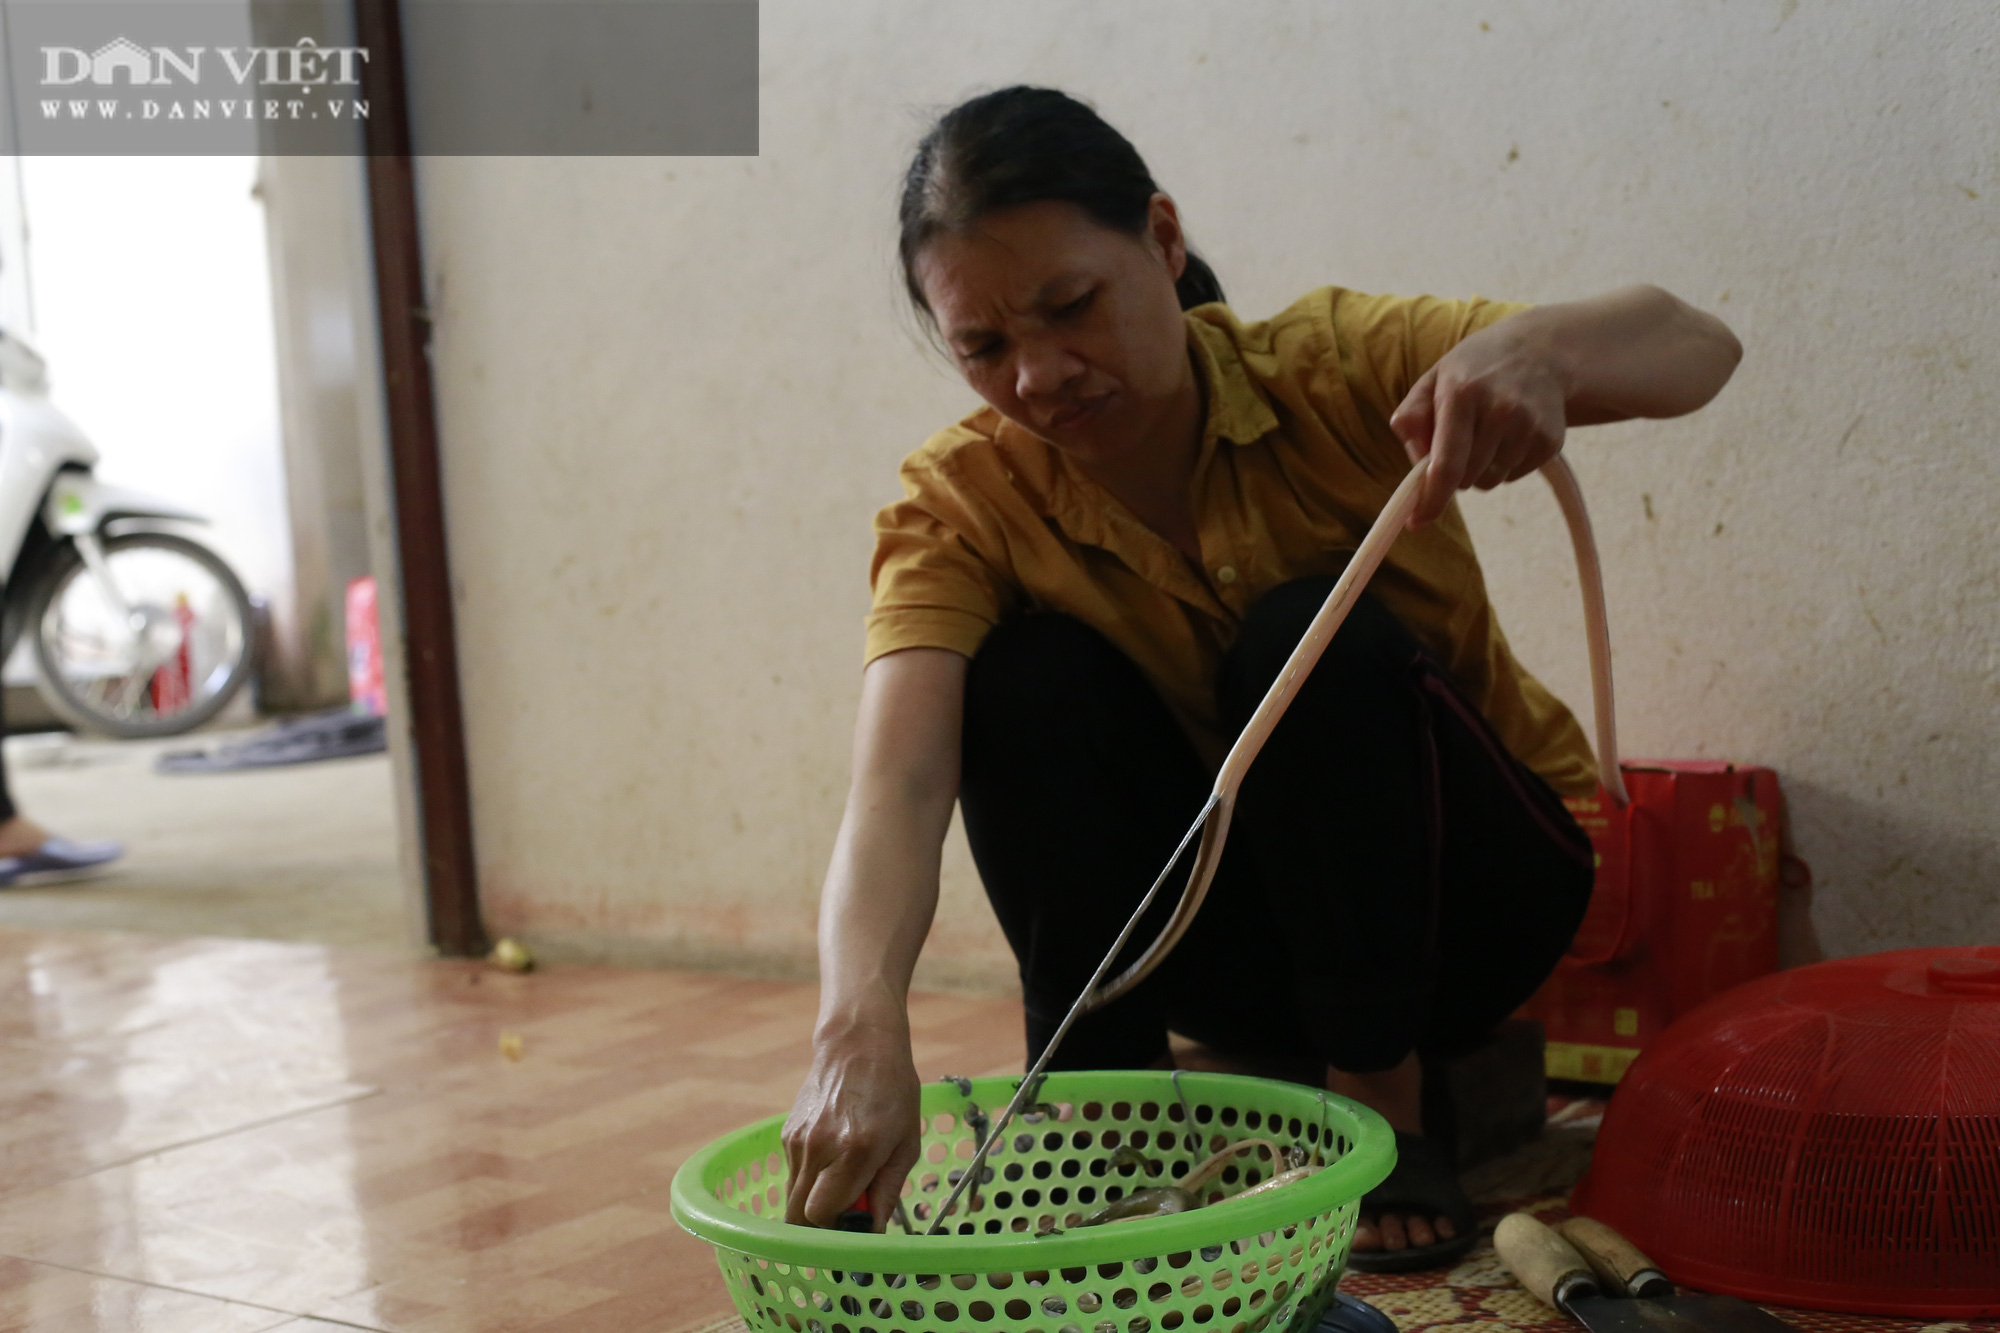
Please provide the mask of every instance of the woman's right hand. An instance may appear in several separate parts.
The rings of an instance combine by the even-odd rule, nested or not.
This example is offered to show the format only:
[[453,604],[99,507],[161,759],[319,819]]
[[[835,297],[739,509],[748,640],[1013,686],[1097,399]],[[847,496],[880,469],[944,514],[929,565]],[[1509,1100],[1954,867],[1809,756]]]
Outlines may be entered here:
[[875,1232],[885,1230],[908,1173],[918,1159],[920,1134],[919,1084],[906,1027],[887,1025],[854,1028],[816,1037],[814,1061],[781,1134],[789,1168],[786,1222],[831,1227],[865,1190],[872,1205]]

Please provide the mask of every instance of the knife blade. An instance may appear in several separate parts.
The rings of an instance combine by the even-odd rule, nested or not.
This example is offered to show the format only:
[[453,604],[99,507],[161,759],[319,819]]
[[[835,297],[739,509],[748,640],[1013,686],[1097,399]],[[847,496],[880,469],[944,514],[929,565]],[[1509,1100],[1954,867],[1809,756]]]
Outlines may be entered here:
[[1671,1291],[1671,1285],[1645,1257],[1608,1228],[1602,1229],[1618,1242],[1614,1247],[1586,1229],[1595,1252],[1590,1259],[1568,1239],[1523,1213],[1504,1217],[1495,1232],[1495,1244],[1502,1260],[1536,1298],[1576,1319],[1593,1333],[1793,1333],[1790,1326],[1754,1306],[1731,1297],[1657,1294],[1634,1298],[1627,1284],[1636,1279],[1639,1291]]

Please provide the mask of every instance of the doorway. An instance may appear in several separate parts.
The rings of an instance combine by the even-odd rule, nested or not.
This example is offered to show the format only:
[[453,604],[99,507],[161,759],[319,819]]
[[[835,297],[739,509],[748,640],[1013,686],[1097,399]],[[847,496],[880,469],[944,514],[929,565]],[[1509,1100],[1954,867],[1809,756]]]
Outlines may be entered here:
[[[0,924],[303,940],[396,949],[420,936],[398,827],[396,778],[387,753],[227,772],[165,772],[164,756],[241,741],[276,718],[348,707],[346,590],[371,570],[353,293],[362,283],[351,243],[272,245],[265,212],[274,190],[307,190],[313,171],[292,159],[247,157],[27,157],[9,161],[11,215],[0,227],[0,282],[6,327],[34,341],[47,363],[51,397],[99,450],[96,475],[210,517],[196,534],[228,562],[261,608],[260,658],[254,684],[201,732],[158,740],[115,740],[62,730],[35,697],[33,658],[17,651],[6,663],[9,780],[23,814],[68,837],[116,839],[127,852],[110,874],[74,884],[11,887],[0,893]],[[352,161],[322,160],[355,179],[330,187],[360,189]]]

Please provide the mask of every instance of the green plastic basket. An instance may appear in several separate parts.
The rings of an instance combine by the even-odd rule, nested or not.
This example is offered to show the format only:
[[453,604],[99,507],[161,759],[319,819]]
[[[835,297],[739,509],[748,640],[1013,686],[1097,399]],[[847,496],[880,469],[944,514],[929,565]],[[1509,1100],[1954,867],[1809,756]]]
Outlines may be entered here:
[[[784,1224],[786,1175],[777,1116],[732,1133],[700,1149],[676,1174],[672,1188],[673,1214],[684,1228],[715,1246],[724,1281],[748,1326],[769,1333],[1029,1333],[1248,1333],[1308,1331],[1332,1299],[1347,1258],[1361,1197],[1388,1175],[1395,1157],[1393,1135],[1379,1115],[1355,1103],[1299,1084],[1215,1074],[1183,1074],[1177,1089],[1164,1071],[1051,1073],[1040,1094],[1048,1111],[1019,1117],[988,1158],[979,1190],[967,1192],[938,1236],[848,1233]],[[1210,1187],[1222,1200],[1181,1214],[1087,1227],[1075,1223],[1105,1202],[1145,1185],[1169,1183],[1230,1142],[1262,1137],[1283,1148],[1300,1143],[1321,1171],[1245,1200],[1231,1198],[1268,1175],[1272,1165],[1254,1148]],[[995,1116],[1012,1095],[1017,1079],[975,1079],[969,1098],[948,1082],[924,1087],[922,1153],[902,1196],[914,1226],[921,1232],[976,1149],[968,1102]],[[1112,1158],[1119,1145],[1132,1145],[1160,1164],[1160,1174]],[[1187,1133],[1183,1099],[1194,1117],[1196,1135]]]

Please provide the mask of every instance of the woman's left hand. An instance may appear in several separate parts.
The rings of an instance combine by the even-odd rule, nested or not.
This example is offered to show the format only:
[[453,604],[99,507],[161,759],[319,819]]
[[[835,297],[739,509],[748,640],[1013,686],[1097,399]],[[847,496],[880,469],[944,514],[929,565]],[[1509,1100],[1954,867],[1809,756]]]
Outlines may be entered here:
[[1726,325],[1657,287],[1640,285],[1580,301],[1544,305],[1510,316],[1461,341],[1418,379],[1390,420],[1414,465],[1428,468],[1411,526],[1426,524],[1441,515],[1456,491],[1468,487],[1488,489],[1534,472],[1561,450],[1567,428],[1636,418],[1667,418],[1691,412],[1710,401],[1731,377],[1743,350]]
[[1391,418],[1391,427],[1403,442],[1414,467],[1429,464],[1410,526],[1419,526],[1440,517],[1456,491],[1472,486],[1485,491],[1538,470],[1561,450],[1568,423],[1568,386],[1552,352],[1512,327],[1521,316],[1495,324],[1457,344],[1416,382]]

